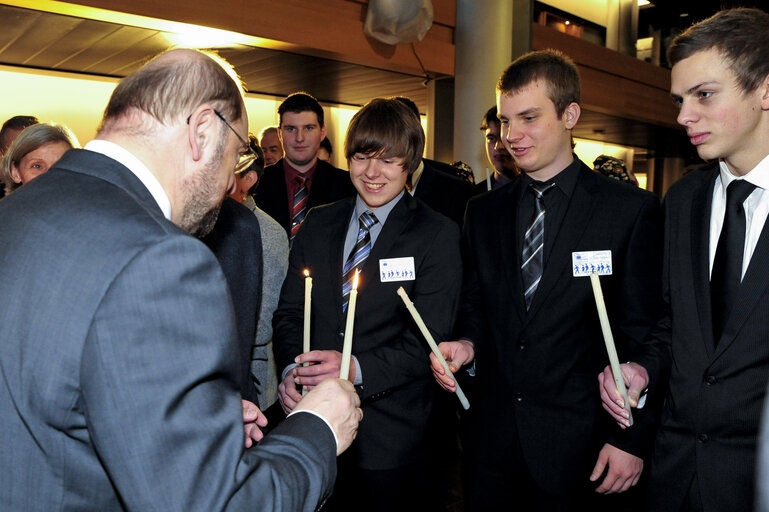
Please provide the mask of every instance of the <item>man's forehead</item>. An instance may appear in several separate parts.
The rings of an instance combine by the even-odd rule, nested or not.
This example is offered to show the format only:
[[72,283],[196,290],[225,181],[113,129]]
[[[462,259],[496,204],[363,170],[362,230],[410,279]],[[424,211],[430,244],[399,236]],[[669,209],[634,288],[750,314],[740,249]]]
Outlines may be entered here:
[[295,112],[288,111],[283,114],[282,126],[299,124],[303,125],[318,124],[318,118],[316,113],[310,110],[305,111]]
[[671,69],[671,93],[681,95],[687,93],[691,89],[703,84],[722,83],[729,83],[736,82],[736,76],[730,67],[723,53],[713,47],[709,49],[698,51],[676,63]]

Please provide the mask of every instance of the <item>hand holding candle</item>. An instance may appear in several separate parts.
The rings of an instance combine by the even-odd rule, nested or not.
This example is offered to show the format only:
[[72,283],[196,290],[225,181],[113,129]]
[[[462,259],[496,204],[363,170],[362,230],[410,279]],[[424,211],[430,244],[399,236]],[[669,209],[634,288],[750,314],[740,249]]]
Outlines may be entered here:
[[624,402],[624,406],[628,413],[629,417],[629,426],[633,426],[633,420],[627,391],[621,371],[616,349],[611,330],[598,274],[591,272],[590,277],[605,343],[610,362],[612,372],[616,386],[622,396]]
[[356,269],[352,283],[352,287],[350,292],[348,305],[341,364],[340,367],[340,379],[348,380],[351,355],[352,339],[354,323],[354,317],[357,299],[357,290],[360,270]]
[[465,410],[469,409],[470,404],[460,387],[453,374],[450,370],[446,361],[439,349],[435,341],[423,320],[405,291],[403,287],[399,287],[397,291],[416,323],[422,334],[443,368],[446,374],[452,378],[456,386],[456,394],[462,405]]

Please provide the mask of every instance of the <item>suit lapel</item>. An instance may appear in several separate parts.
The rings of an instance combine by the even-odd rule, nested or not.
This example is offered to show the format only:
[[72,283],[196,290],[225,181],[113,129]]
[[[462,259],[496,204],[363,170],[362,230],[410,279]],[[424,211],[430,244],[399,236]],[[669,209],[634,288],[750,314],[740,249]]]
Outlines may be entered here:
[[712,202],[712,194],[716,178],[718,174],[718,166],[715,170],[707,174],[700,187],[693,193],[691,209],[691,256],[692,280],[694,284],[696,302],[699,315],[701,335],[708,357],[712,356],[714,348],[709,280],[710,221]]
[[498,249],[494,251],[501,256],[500,261],[510,263],[502,266],[505,281],[508,285],[499,288],[505,288],[510,295],[509,300],[501,300],[500,304],[508,303],[515,305],[514,309],[521,321],[526,315],[525,304],[523,296],[523,286],[521,272],[521,253],[522,247],[520,242],[523,238],[523,233],[518,233],[517,221],[518,207],[525,189],[518,179],[511,185],[505,188],[506,193],[495,198],[500,204],[497,211],[503,212],[500,216],[500,230],[496,230],[492,221],[487,224],[488,232],[487,236],[489,241],[493,240]]
[[[546,303],[548,295],[561,279],[567,278],[571,280],[571,275],[563,276],[571,271],[571,265],[564,265],[560,268],[556,268],[549,262],[571,261],[571,253],[578,244],[590,222],[596,204],[600,204],[600,200],[594,196],[599,191],[592,186],[590,180],[594,176],[584,174],[593,172],[582,168],[564,216],[553,243],[552,250],[546,256],[542,278],[535,293],[529,312],[528,318],[533,318],[542,304]],[[596,251],[604,248],[596,247]]]
[[769,229],[765,223],[739,290],[714,356],[717,357],[733,343],[739,331],[755,308],[756,304],[769,287],[769,238]]
[[389,253],[393,244],[399,237],[401,233],[412,219],[413,213],[417,206],[416,200],[406,191],[403,196],[391,211],[377,239],[367,260],[363,271],[366,275],[368,283],[371,279],[378,278],[378,260]]

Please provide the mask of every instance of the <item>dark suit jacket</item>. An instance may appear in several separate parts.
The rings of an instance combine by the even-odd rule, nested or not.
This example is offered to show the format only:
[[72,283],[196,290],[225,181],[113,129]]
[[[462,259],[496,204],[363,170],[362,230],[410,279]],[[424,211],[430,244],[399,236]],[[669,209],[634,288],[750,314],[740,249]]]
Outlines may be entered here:
[[[427,456],[426,427],[431,410],[435,386],[430,373],[429,348],[396,291],[403,286],[437,340],[445,339],[452,330],[461,286],[459,230],[455,224],[421,204],[406,193],[389,215],[361,272],[355,319],[352,352],[361,365],[363,386],[358,388],[365,416],[351,450],[359,467],[367,469],[391,469],[425,461]],[[279,373],[302,351],[304,283],[303,269],[308,268],[313,278],[311,349],[342,351],[346,315],[342,313],[342,271],[345,234],[354,209],[354,198],[311,210],[294,242],[290,255],[288,272],[274,318],[274,348]],[[414,257],[415,280],[382,283],[379,276],[379,262],[385,258]]]
[[650,510],[679,510],[696,470],[704,511],[729,512],[751,510],[753,505],[756,443],[769,372],[769,230],[765,226],[751,259],[729,319],[716,349],[713,341],[709,281],[709,229],[712,194],[718,170],[717,164],[692,172],[671,187],[665,201],[665,259],[663,292],[668,310],[656,334],[671,345],[672,357],[670,381],[652,462],[650,489],[654,489]]
[[[283,166],[284,158],[272,165],[268,166],[259,181],[254,198],[256,205],[276,220],[286,231],[289,236],[291,219]],[[307,208],[330,203],[356,194],[348,172],[334,167],[322,160],[318,160],[308,197]]]
[[428,160],[424,160],[425,165],[416,187],[414,197],[422,201],[434,210],[446,216],[456,222],[458,226],[462,226],[467,201],[473,195],[473,184],[459,179],[435,168]]
[[256,447],[245,452],[234,318],[221,268],[208,248],[167,220],[146,188],[129,170],[108,157],[86,150],[71,150],[49,171],[1,202],[0,265],[0,324],[0,429],[3,445],[0,456],[0,508],[7,510],[171,510],[313,510],[334,483],[336,447],[331,433],[321,419],[305,413],[289,419]]
[[661,236],[659,201],[651,194],[607,179],[583,165],[550,254],[546,254],[543,276],[527,313],[520,270],[522,233],[517,233],[517,203],[527,190],[521,179],[469,201],[464,236],[466,278],[457,334],[474,342],[476,350],[476,373],[469,421],[471,439],[466,447],[478,465],[483,463],[484,455],[501,452],[517,437],[531,476],[547,492],[560,493],[586,482],[602,445],[607,442],[633,454],[643,455],[650,444],[655,417],[647,411],[637,414],[635,427],[624,432],[612,424],[601,407],[596,378],[608,362],[589,277],[572,277],[572,251],[612,250],[613,275],[600,277],[620,360],[634,359],[657,318],[660,292]]
[[251,360],[261,299],[262,281],[262,243],[259,222],[249,209],[229,197],[224,200],[214,228],[202,240],[213,252],[220,264],[224,273],[233,303],[238,333],[238,349],[240,361],[240,377],[241,397],[258,405],[256,389],[250,370]]

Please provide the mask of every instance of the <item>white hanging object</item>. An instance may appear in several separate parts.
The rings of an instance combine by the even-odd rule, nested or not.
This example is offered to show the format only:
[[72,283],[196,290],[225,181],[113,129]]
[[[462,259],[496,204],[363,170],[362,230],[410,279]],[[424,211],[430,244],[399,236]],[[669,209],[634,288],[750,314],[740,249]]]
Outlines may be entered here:
[[364,29],[365,34],[387,44],[394,45],[401,43],[412,43],[422,40],[433,23],[433,8],[431,0],[369,0]]

